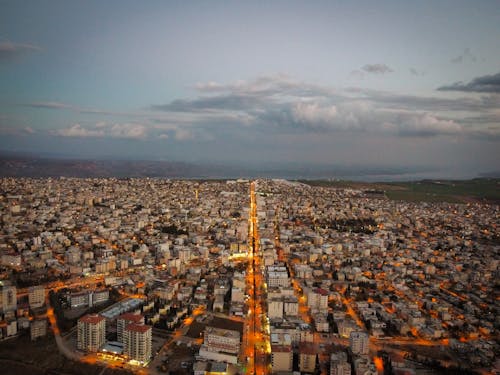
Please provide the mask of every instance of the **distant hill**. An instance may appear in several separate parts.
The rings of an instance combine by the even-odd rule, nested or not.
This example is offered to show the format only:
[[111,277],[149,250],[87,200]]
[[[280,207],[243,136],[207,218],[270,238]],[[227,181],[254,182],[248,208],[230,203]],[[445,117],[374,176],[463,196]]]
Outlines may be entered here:
[[162,161],[133,161],[121,160],[117,161],[105,160],[87,160],[46,158],[27,155],[5,154],[0,154],[0,176],[5,177],[79,177],[83,178],[92,177],[165,177],[169,178],[220,177],[221,173],[216,167],[208,168],[186,163]]
[[372,180],[382,174],[397,181],[397,177],[406,173],[408,169],[389,167],[359,167],[355,168],[341,165],[314,165],[291,163],[278,163],[271,161],[238,166],[230,161],[226,163],[190,163],[170,161],[124,160],[110,160],[76,159],[54,154],[42,155],[14,152],[0,151],[0,177],[116,177],[120,178],[133,177],[151,177],[208,179],[247,178],[322,179],[332,177],[363,180]]

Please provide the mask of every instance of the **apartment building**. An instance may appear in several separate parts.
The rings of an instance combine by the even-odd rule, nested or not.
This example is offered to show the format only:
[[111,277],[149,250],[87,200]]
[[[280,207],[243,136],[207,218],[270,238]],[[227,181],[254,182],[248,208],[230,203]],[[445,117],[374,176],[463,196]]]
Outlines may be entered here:
[[152,353],[152,327],[144,324],[133,323],[127,325],[124,330],[123,334],[124,354],[128,356],[129,358],[145,364],[150,360]]
[[105,323],[106,321],[104,317],[96,314],[90,314],[84,316],[78,320],[77,329],[77,348],[80,350],[95,352],[99,350],[105,343]]

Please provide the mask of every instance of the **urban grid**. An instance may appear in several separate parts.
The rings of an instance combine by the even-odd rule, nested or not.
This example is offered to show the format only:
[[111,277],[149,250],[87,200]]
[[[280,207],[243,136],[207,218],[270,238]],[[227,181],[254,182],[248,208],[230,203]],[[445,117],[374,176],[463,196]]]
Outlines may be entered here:
[[498,331],[500,323],[498,227],[500,223],[499,205],[484,203],[416,203],[388,200],[383,191],[315,186],[288,180],[177,180],[146,178],[1,178],[0,190],[0,339],[6,343],[27,337],[37,344],[55,338],[54,349],[73,363],[142,374],[282,374],[305,373],[343,375],[462,373],[491,373],[499,353]]

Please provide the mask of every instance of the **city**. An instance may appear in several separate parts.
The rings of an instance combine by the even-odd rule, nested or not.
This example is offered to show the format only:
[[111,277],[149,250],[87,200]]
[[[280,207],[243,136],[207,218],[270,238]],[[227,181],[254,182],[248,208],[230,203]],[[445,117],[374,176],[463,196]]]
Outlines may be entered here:
[[500,218],[498,204],[415,203],[389,200],[385,195],[361,189],[321,187],[285,180],[244,180],[208,181],[153,179],[4,178],[0,180],[2,229],[0,235],[1,271],[0,346],[19,340],[48,343],[52,334],[54,350],[73,362],[105,370],[149,374],[175,373],[282,374],[293,372],[331,374],[414,374],[454,371],[489,373],[497,365],[499,314],[498,276],[499,264],[498,226]]
[[500,375],[500,0],[374,0],[281,0],[259,1],[195,0],[1,0],[0,10],[0,375]]

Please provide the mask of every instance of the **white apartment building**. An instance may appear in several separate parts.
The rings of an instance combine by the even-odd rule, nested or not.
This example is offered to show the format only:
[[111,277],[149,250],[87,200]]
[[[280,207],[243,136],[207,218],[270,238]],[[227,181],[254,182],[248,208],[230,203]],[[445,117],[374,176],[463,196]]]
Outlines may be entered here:
[[91,293],[89,297],[89,306],[91,306],[106,302],[109,300],[109,290],[107,289],[104,289],[100,290],[96,290]]
[[105,317],[95,314],[86,315],[78,320],[77,331],[77,349],[92,352],[96,352],[104,345],[105,341]]
[[37,320],[33,320],[30,324],[30,332],[31,340],[36,340],[37,338],[46,336],[47,332],[47,320],[45,319],[39,319]]
[[219,351],[236,354],[239,353],[240,347],[240,333],[237,331],[223,329],[212,327],[206,327],[204,335],[204,344],[208,350],[213,351]]
[[284,372],[291,372],[293,369],[293,351],[291,346],[281,345],[273,345],[271,348],[271,357],[272,371],[273,373]]
[[268,288],[279,287],[285,287],[289,286],[290,282],[288,277],[288,273],[285,266],[267,266],[266,271]]
[[367,355],[369,352],[369,336],[367,332],[358,331],[354,331],[350,333],[349,342],[351,350],[354,354],[361,355]]
[[280,299],[273,299],[268,301],[268,315],[269,319],[275,319],[277,318],[282,319],[283,317],[283,301]]
[[243,302],[244,300],[244,291],[242,288],[236,287],[233,286],[231,290],[231,301],[234,302]]
[[316,311],[327,312],[328,310],[328,292],[322,289],[318,288],[308,292],[307,297],[307,304],[312,310]]
[[299,347],[299,368],[301,372],[306,372],[313,373],[315,368],[316,362],[317,350],[314,343],[310,342],[302,342]]
[[75,308],[83,306],[88,306],[89,304],[89,293],[88,291],[84,291],[82,292],[72,293],[70,296],[70,302],[71,308]]
[[285,297],[283,301],[284,305],[284,312],[286,316],[298,316],[299,310],[299,306],[297,298],[294,296],[287,297],[289,296]]
[[41,286],[34,286],[29,288],[29,296],[28,294],[30,308],[37,308],[42,307],[45,303],[45,287],[40,285]]
[[143,324],[144,322],[144,318],[142,315],[138,314],[128,313],[124,313],[117,318],[117,341],[123,343],[125,328],[129,325],[133,323],[138,324]]
[[331,354],[330,361],[330,375],[351,375],[351,366],[347,359],[347,354],[344,352],[337,352]]
[[0,313],[5,313],[11,311],[15,311],[17,307],[17,291],[15,286],[8,285],[4,285],[0,283]]
[[129,358],[145,364],[150,360],[152,352],[152,327],[148,325],[133,323],[126,326],[123,334],[124,354],[128,356]]
[[326,318],[326,315],[322,314],[315,314],[313,317],[314,322],[316,330],[316,331],[321,332],[329,332],[329,324]]

